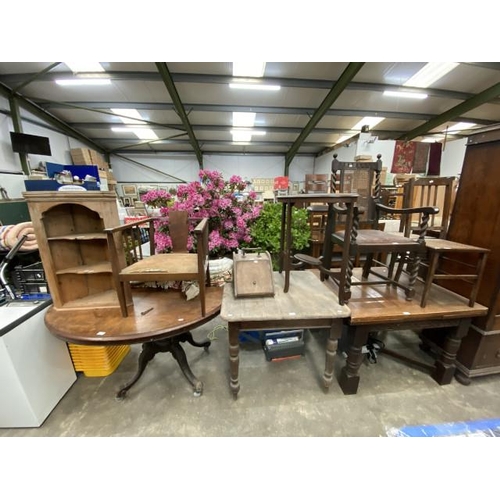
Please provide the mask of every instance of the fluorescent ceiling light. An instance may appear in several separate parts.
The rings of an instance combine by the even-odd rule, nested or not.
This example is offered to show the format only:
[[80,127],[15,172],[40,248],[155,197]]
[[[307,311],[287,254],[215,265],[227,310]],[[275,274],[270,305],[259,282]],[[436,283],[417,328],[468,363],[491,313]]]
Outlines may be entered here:
[[131,127],[111,127],[111,131],[119,133],[125,133],[132,132],[135,130]]
[[386,118],[384,117],[374,117],[366,116],[353,126],[351,130],[355,131],[359,131],[361,130],[363,126],[368,125],[370,129],[378,124]]
[[155,132],[153,130],[146,128],[135,128],[137,129],[133,129],[134,133],[138,138],[146,140],[157,140],[159,139]]
[[403,84],[404,86],[408,86],[426,88],[428,87],[458,66],[460,63],[450,62],[429,62],[420,70]]
[[447,132],[450,133],[456,133],[456,132],[470,129],[476,127],[477,125],[476,123],[466,122],[459,122],[455,124],[449,127],[448,126]]
[[281,87],[278,85],[270,85],[250,83],[230,83],[229,86],[230,88],[235,89],[256,90],[275,91],[280,90]]
[[233,142],[249,142],[252,140],[252,136],[256,135],[261,136],[265,135],[267,131],[257,131],[253,129],[248,129],[240,128],[238,129],[233,129],[230,131],[233,137]]
[[105,71],[101,64],[97,62],[64,62],[74,73],[89,72],[103,72]]
[[130,124],[141,124],[145,123],[143,118],[140,114],[136,109],[129,109],[111,108],[111,111],[116,114],[122,116],[117,116],[123,123]]
[[266,62],[233,62],[233,76],[256,77],[258,78],[263,77],[265,70]]
[[233,112],[233,118],[232,120],[233,126],[238,127],[238,126],[243,127],[253,127],[256,117],[256,113],[248,112]]
[[112,127],[110,131],[121,133],[134,133],[139,139],[148,140],[159,140],[158,136],[156,135],[154,131],[148,128],[121,127]]
[[96,86],[97,85],[111,85],[111,79],[91,78],[77,78],[79,79],[63,80],[55,80],[56,83],[63,86],[75,86],[92,85]]
[[231,134],[246,133],[253,135],[256,135],[261,136],[266,135],[266,131],[257,130],[251,129],[247,129],[241,128],[239,129],[233,129],[231,130]]
[[[74,79],[55,80],[56,83],[63,86],[97,85],[110,85],[112,80],[103,78],[95,77],[94,73],[104,72],[106,70],[97,62],[64,62],[70,68],[73,73],[78,74],[78,77]],[[92,73],[87,76],[81,73]]]
[[252,134],[248,132],[236,132],[232,134],[233,136],[233,142],[250,142],[252,138]]
[[429,94],[412,92],[398,91],[387,91],[387,90],[382,93],[386,96],[397,97],[415,99],[425,99],[429,96],[427,95]]

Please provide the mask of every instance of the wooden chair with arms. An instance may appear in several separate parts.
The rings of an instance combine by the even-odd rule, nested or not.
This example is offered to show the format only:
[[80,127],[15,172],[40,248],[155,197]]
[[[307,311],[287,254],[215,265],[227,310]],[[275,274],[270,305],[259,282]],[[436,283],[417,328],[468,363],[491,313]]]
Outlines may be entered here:
[[[403,204],[403,208],[410,208],[426,206],[437,206],[439,209],[439,214],[431,214],[427,231],[427,236],[443,238],[447,231],[454,197],[456,177],[429,177],[410,178],[404,187]],[[400,231],[405,233],[407,237],[418,228],[420,221],[414,216],[407,216],[401,220]]]
[[[132,297],[130,287],[132,282],[196,281],[199,287],[199,300],[202,316],[206,316],[205,287],[210,285],[210,278],[208,266],[208,219],[202,219],[194,229],[195,248],[197,252],[188,252],[189,224],[187,211],[175,211],[171,210],[168,215],[168,229],[172,244],[172,252],[156,254],[154,242],[155,236],[155,221],[159,220],[153,217],[117,227],[105,229],[107,236],[115,285],[120,305],[122,316],[128,316],[127,308],[132,305]],[[150,249],[149,256],[143,255],[140,233],[141,226],[148,226]]]
[[[452,241],[447,238],[447,232],[455,195],[456,181],[455,177],[423,177],[416,179],[410,179],[405,187],[405,207],[416,207],[429,203],[439,205],[441,218],[432,214],[429,222],[428,235],[432,236],[426,239],[426,254],[421,263],[422,277],[425,283],[420,306],[426,307],[428,294],[433,282],[441,280],[458,280],[467,282],[470,286],[469,306],[473,307],[475,302],[486,263],[489,250],[487,249]],[[402,219],[402,228],[406,236],[419,234],[414,221],[409,216]],[[406,262],[405,256],[399,262],[395,278],[398,279]]]
[[[397,286],[404,289],[407,300],[412,300],[421,256],[425,253],[425,235],[430,215],[438,212],[437,207],[428,207],[396,209],[380,204],[380,175],[382,167],[381,154],[375,162],[339,162],[335,154],[331,166],[332,182],[332,189],[344,192],[358,192],[358,203],[353,212],[353,221],[342,221],[346,212],[342,207],[334,207],[338,215],[337,220],[344,222],[345,226],[352,229],[347,233],[343,231],[333,231],[332,242],[342,248],[347,248],[348,260],[343,260],[340,270],[330,269],[330,263],[323,263],[322,258],[314,259],[307,256],[297,255],[297,260],[320,267],[322,280],[330,276],[339,286],[339,304],[346,304],[351,296],[351,286],[384,284]],[[382,213],[403,216],[418,213],[422,214],[418,239],[405,237],[404,234],[386,232],[378,228]],[[409,280],[402,282],[394,280],[393,265],[386,265],[386,256],[394,253],[398,254],[409,252],[411,273]],[[365,255],[361,280],[353,282],[353,271],[358,255]],[[360,229],[361,220],[371,225],[370,229]]]
[[[430,215],[427,231],[427,239],[431,238],[443,238],[446,234],[451,212],[456,179],[453,177],[440,177],[431,176],[427,177],[411,177],[407,179],[404,185],[403,198],[403,208],[410,208],[421,207],[425,205],[437,206],[439,209],[439,213]],[[399,231],[407,237],[414,235],[418,235],[418,227],[420,223],[421,214],[414,214],[401,217]],[[407,262],[406,255],[402,253],[400,256],[392,255],[393,261],[397,259],[397,269],[395,279],[399,280],[404,266]]]

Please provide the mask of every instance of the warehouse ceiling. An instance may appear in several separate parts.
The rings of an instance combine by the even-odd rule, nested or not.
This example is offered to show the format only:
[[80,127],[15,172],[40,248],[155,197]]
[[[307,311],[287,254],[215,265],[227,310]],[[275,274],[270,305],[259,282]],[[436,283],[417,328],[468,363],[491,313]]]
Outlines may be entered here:
[[[317,156],[353,140],[360,131],[362,118],[379,119],[378,123],[368,122],[366,130],[379,139],[446,141],[469,135],[469,131],[500,123],[500,63],[482,63],[462,62],[428,86],[412,85],[408,80],[426,66],[426,62],[265,62],[263,76],[233,75],[238,63],[225,62],[100,62],[97,71],[75,72],[71,62],[0,62],[0,95],[11,98],[11,109],[0,109],[3,114],[13,114],[12,103],[17,103],[22,117],[25,110],[94,148],[106,153],[124,154],[195,153],[201,166],[202,154],[236,154],[281,155],[288,166],[296,155]],[[387,91],[399,91],[419,98],[387,95]],[[83,83],[88,85],[68,85],[66,80]],[[251,119],[238,126],[237,118]],[[234,83],[243,84],[248,88],[234,88]]]

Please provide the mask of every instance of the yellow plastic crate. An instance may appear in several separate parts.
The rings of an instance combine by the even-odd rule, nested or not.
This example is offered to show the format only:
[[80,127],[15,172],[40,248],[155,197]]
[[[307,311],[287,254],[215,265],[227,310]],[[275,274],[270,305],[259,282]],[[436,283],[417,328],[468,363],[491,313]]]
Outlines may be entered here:
[[100,377],[107,376],[114,372],[124,358],[131,350],[130,345],[101,347],[99,346],[89,346],[72,344],[68,344],[69,349],[75,370],[83,372],[86,377]]

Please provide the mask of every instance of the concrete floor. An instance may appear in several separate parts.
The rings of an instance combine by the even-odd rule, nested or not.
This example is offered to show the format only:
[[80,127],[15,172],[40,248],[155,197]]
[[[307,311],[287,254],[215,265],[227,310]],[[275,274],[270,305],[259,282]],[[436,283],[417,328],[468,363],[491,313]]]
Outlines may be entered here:
[[[161,436],[165,437],[282,436],[354,437],[385,436],[393,429],[411,425],[435,424],[500,417],[500,376],[476,377],[468,387],[454,380],[450,385],[440,386],[427,374],[381,353],[376,364],[363,363],[360,372],[361,378],[358,394],[345,396],[335,380],[327,393],[322,388],[326,335],[325,330],[306,334],[306,353],[301,359],[275,363],[267,362],[260,345],[249,342],[242,343],[240,354],[240,394],[235,400],[229,390],[227,325],[219,317],[192,332],[196,340],[214,337],[209,353],[183,343],[192,370],[204,385],[203,395],[197,398],[170,353],[158,354],[139,381],[122,401],[115,400],[116,391],[135,375],[140,345],[135,345],[114,373],[106,377],[91,378],[80,374],[77,380],[40,428],[0,429],[0,437],[77,436]],[[386,346],[429,362],[433,359],[418,348],[418,337],[412,332],[393,332],[384,336]],[[346,360],[340,353],[335,360],[336,377]]]

